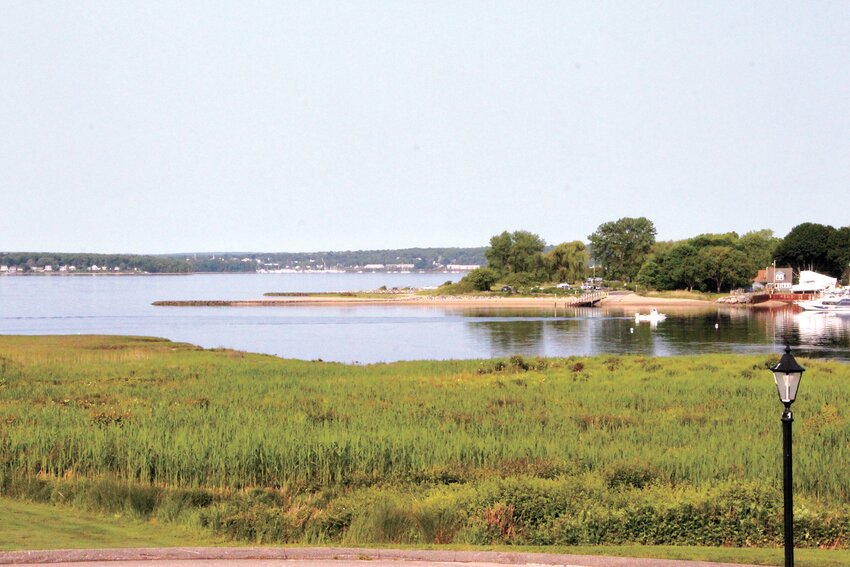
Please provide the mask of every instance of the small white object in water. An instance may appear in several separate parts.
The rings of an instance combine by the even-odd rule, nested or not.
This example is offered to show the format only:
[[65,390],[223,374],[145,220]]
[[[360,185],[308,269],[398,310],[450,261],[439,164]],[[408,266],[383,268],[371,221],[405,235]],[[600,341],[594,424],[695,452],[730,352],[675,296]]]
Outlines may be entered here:
[[719,327],[719,323],[715,323],[715,329],[718,329]]
[[647,321],[652,323],[656,323],[662,321],[666,319],[666,315],[658,312],[656,308],[651,308],[649,314],[642,314],[638,312],[635,313],[635,322],[638,323]]
[[630,333],[634,334],[632,333],[634,333],[634,328],[632,327],[630,327]]

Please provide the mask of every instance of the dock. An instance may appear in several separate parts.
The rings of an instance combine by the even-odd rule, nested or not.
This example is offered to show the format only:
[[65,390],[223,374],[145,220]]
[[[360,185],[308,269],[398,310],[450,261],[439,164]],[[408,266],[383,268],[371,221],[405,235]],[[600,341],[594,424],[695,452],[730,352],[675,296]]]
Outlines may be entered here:
[[608,293],[605,291],[595,291],[597,292],[586,293],[582,295],[567,299],[565,303],[565,307],[589,307],[593,306],[598,302],[608,297]]

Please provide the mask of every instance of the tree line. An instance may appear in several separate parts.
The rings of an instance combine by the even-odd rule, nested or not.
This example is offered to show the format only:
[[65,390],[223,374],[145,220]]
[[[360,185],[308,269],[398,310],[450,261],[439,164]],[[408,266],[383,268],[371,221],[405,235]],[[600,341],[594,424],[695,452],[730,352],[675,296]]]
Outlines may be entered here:
[[16,268],[23,272],[27,272],[48,267],[56,269],[62,266],[73,267],[80,271],[84,271],[94,266],[113,270],[117,267],[119,271],[137,271],[151,273],[188,273],[192,271],[191,265],[184,260],[150,255],[74,253],[21,252],[0,253],[0,265]]
[[527,231],[503,232],[491,238],[489,247],[485,250],[488,266],[470,273],[463,281],[466,286],[478,290],[488,290],[497,283],[520,286],[539,285],[546,282],[577,282],[594,273],[608,281],[618,281],[630,286],[641,286],[658,290],[680,290],[721,292],[750,285],[758,271],[776,262],[777,266],[791,266],[797,274],[802,270],[814,270],[847,281],[850,274],[850,227],[837,227],[807,222],[796,226],[783,238],[776,237],[770,229],[750,231],[740,236],[737,232],[703,234],[679,241],[656,241],[656,227],[645,217],[625,218],[601,224],[588,238],[589,244],[575,241],[549,246],[537,235]]
[[[234,252],[212,254],[218,257],[245,257],[267,263],[294,266],[321,266],[346,268],[371,264],[410,264],[415,269],[431,270],[448,264],[481,265],[485,263],[484,247],[434,247],[430,248],[414,248],[373,250],[298,252],[274,252],[268,253],[248,252],[244,253]],[[209,259],[202,260],[200,258],[192,263],[203,262],[209,266]]]
[[167,273],[216,273],[255,272],[259,266],[285,266],[317,269],[323,266],[330,267],[350,268],[371,264],[410,264],[415,269],[432,270],[451,264],[478,265],[485,264],[484,247],[439,247],[430,248],[284,253],[239,252],[153,255],[38,252],[0,252],[0,265],[14,267],[23,272],[38,271],[48,266],[55,270],[62,266],[74,267],[79,271],[85,271],[93,266],[126,272]]
[[751,231],[741,236],[734,232],[719,234],[705,234],[681,241],[655,243],[636,275],[637,283],[660,290],[683,289],[721,292],[751,284],[759,269],[763,269],[775,262],[778,267],[790,266],[796,274],[804,270],[814,271],[837,278],[846,284],[850,273],[850,227],[837,228],[815,223],[803,223],[796,226],[783,238],[774,237],[772,230]]

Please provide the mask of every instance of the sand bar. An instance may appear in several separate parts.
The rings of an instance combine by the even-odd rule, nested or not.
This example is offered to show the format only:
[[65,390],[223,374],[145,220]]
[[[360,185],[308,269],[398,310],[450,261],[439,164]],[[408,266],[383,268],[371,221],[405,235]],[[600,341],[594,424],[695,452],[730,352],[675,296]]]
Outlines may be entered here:
[[[409,294],[387,294],[387,297],[303,296],[281,296],[242,300],[156,301],[155,306],[198,307],[261,307],[374,305],[471,307],[506,308],[535,307],[539,308],[564,307],[567,298],[556,297],[443,296],[428,296]],[[633,293],[610,295],[596,304],[601,307],[610,307],[635,308],[668,306],[673,307],[713,307],[718,305],[711,301],[688,299],[643,297]]]

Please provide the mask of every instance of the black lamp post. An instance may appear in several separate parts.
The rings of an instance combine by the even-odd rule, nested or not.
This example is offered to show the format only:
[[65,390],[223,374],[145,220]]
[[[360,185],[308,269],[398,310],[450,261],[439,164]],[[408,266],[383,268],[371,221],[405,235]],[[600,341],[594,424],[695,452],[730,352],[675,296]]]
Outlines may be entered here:
[[793,416],[791,410],[791,404],[795,401],[798,388],[805,369],[799,365],[791,353],[790,345],[786,345],[785,352],[775,366],[770,369],[773,373],[780,399],[785,408],[781,418],[783,426],[783,454],[784,514],[785,567],[793,567],[794,563],[793,550],[793,496],[792,467],[792,428]]

